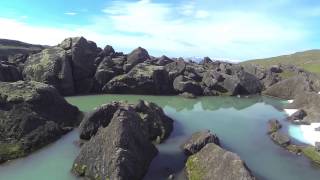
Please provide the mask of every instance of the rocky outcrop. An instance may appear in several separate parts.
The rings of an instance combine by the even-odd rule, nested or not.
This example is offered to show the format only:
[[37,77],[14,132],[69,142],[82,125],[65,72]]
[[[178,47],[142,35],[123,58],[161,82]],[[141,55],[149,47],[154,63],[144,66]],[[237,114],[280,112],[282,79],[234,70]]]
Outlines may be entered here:
[[62,95],[74,95],[75,91],[73,76],[72,71],[72,63],[70,57],[65,50],[59,47],[49,48],[44,50],[37,54],[31,55],[25,63],[23,74],[24,74],[26,80],[32,81],[36,81],[41,82],[52,85],[59,90]]
[[268,134],[271,134],[278,131],[278,130],[282,128],[282,126],[278,120],[276,119],[272,119],[268,121]]
[[263,94],[270,96],[286,99],[294,99],[296,95],[300,94],[305,92],[312,91],[309,81],[304,76],[300,75],[296,76],[294,76],[290,78],[283,80],[271,86],[264,91]]
[[168,138],[173,129],[173,120],[166,115],[160,107],[153,103],[140,100],[137,104],[129,104],[118,102],[113,102],[96,108],[93,112],[89,112],[81,123],[80,126],[80,138],[83,139],[88,140],[95,135],[99,128],[107,127],[116,111],[124,107],[131,107],[139,116],[141,120],[140,122],[145,135],[147,136],[150,141],[157,141],[157,143],[161,143],[163,141]]
[[172,86],[169,81],[168,73],[163,66],[159,66],[151,65],[143,63],[137,65],[126,74],[121,75],[117,76],[108,82],[103,88],[103,92],[108,93],[119,93],[140,94],[171,94],[172,90]]
[[14,64],[7,62],[0,62],[0,81],[7,82],[13,82],[17,81],[22,80],[22,75],[18,67],[17,68]]
[[105,128],[100,128],[97,134],[88,142],[82,147],[80,153],[74,162],[72,172],[77,175],[85,177],[89,179],[113,179],[134,180],[138,180],[142,179],[148,169],[150,163],[157,153],[157,150],[144,133],[140,124],[142,120],[130,105],[119,109],[114,115],[109,125]]
[[290,145],[290,140],[289,136],[283,133],[276,131],[277,132],[272,132],[274,133],[270,134],[270,136],[273,141],[281,146],[286,147],[289,145]]
[[61,94],[66,95],[89,93],[91,90],[94,82],[93,77],[96,71],[96,67],[94,61],[99,51],[95,43],[88,41],[82,37],[76,37],[74,38],[69,38],[65,39],[62,43],[57,46],[45,49],[39,53],[33,55],[29,57],[25,63],[23,73],[26,80],[31,80],[41,82],[52,85],[58,89]]
[[147,60],[151,58],[150,57],[148,53],[144,48],[139,47],[135,49],[132,52],[127,55],[127,61],[125,65],[124,66],[124,70],[125,72],[129,72],[134,66],[140,63],[142,63]]
[[192,155],[196,153],[202,149],[203,147],[209,143],[213,143],[220,146],[219,139],[215,134],[213,134],[208,130],[205,131],[202,131],[194,133],[181,147],[181,148],[186,155]]
[[186,170],[188,179],[193,180],[237,180],[241,179],[242,180],[251,180],[255,179],[246,165],[244,161],[242,161],[238,155],[234,153],[225,150],[213,143],[209,143],[197,153],[189,157],[186,163]]
[[120,107],[121,103],[117,102],[111,102],[111,103],[98,107],[93,111],[86,114],[79,127],[80,131],[80,139],[88,140],[97,133],[97,132],[100,127],[103,128],[107,126],[110,122],[114,114],[118,109]]
[[19,81],[18,82],[10,83],[1,82],[0,85],[0,142],[0,162],[28,155],[30,153],[52,142],[57,139],[62,135],[69,131],[74,127],[78,125],[80,113],[77,108],[67,103],[54,87],[44,84],[32,81],[29,82]]
[[89,93],[90,92],[93,85],[93,77],[95,73],[96,69],[96,67],[94,63],[98,53],[99,53],[99,49],[97,47],[96,43],[89,41],[82,37],[77,37],[73,38],[68,38],[63,41],[59,46],[65,50],[66,50],[71,60],[72,64],[72,72],[75,90],[77,94]]
[[203,91],[199,83],[197,82],[196,82],[190,78],[182,75],[181,75],[176,78],[175,79],[173,83],[174,90],[178,92],[179,93],[183,93],[185,92],[190,93],[194,95],[198,96],[203,94]]
[[318,93],[314,92],[302,92],[304,93],[299,93],[299,94],[295,96],[295,101],[287,106],[288,108],[299,109],[303,112],[299,112],[299,110],[296,115],[292,118],[296,119],[303,120],[299,122],[301,123],[305,123],[320,122],[320,96]]

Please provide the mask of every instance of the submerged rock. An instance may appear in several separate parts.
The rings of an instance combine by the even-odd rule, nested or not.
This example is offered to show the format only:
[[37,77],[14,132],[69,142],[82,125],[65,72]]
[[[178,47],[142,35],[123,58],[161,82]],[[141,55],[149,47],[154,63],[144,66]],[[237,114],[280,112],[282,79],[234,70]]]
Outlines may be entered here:
[[244,161],[242,161],[238,155],[234,153],[225,150],[213,143],[209,143],[197,153],[189,157],[186,163],[186,170],[188,179],[193,180],[251,180],[255,179],[246,165]]
[[275,132],[270,135],[270,136],[273,141],[281,146],[285,147],[289,145],[290,145],[291,140],[290,139],[288,136],[289,135],[286,135],[280,132]]
[[44,84],[32,81],[29,82],[20,81],[12,83],[0,83],[0,147],[0,162],[28,155],[30,153],[56,140],[61,136],[79,124],[79,110],[75,107],[67,103],[54,87]]
[[268,121],[268,134],[271,134],[278,131],[282,126],[280,123],[277,119],[272,119]]
[[213,143],[219,145],[220,145],[219,140],[219,138],[214,134],[213,134],[208,130],[204,131],[202,131],[192,134],[191,138],[186,141],[181,147],[183,151],[186,155],[191,155],[196,153],[202,149],[203,147],[209,143]]
[[135,180],[139,180],[143,178],[148,169],[150,163],[157,153],[157,150],[145,134],[140,124],[142,120],[130,105],[125,108],[120,108],[114,115],[109,125],[105,128],[100,128],[97,134],[87,143],[82,147],[80,153],[74,162],[72,170],[73,173],[79,176],[83,176],[90,179],[112,179]]

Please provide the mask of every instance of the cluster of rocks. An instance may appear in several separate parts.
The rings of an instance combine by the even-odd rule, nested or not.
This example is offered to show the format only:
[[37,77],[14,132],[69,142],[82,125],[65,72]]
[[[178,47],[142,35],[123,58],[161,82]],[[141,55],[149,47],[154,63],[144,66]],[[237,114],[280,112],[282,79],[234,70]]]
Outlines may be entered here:
[[220,147],[219,140],[217,136],[209,131],[201,131],[193,134],[189,140],[184,144],[181,147],[188,157],[185,168],[188,179],[193,180],[210,180],[214,179],[225,180],[234,180],[238,179],[247,180],[254,180],[255,178],[244,162],[240,158],[237,154],[226,150]]
[[157,155],[158,151],[153,143],[161,143],[169,136],[173,128],[173,120],[166,116],[160,107],[153,103],[143,101],[139,101],[136,105],[119,102],[114,102],[104,105],[89,113],[80,124],[80,138],[88,141],[82,146],[79,154],[75,160],[72,168],[72,172],[77,175],[91,179],[123,179],[138,180],[143,178],[153,158]]
[[77,108],[67,103],[65,100],[54,87],[42,83],[31,81],[27,82],[23,81],[18,81],[13,83],[5,82],[0,82],[0,163],[4,162],[8,160],[28,155],[30,153],[56,140],[61,136],[69,131],[80,123],[81,114]]
[[[127,54],[115,51],[112,47],[108,45],[103,49],[99,48],[94,42],[89,41],[82,37],[77,37],[66,39],[57,46],[47,47],[40,52],[22,57],[18,56],[11,61],[4,64],[4,68],[0,67],[0,81],[32,80],[52,85],[57,88],[62,95],[68,95],[92,93],[119,93],[142,94],[174,94],[187,93],[188,97],[203,95],[224,95],[253,94],[260,93],[264,87],[261,80],[265,77],[258,77],[247,70],[248,69],[239,65],[224,62],[216,61],[206,58],[201,63],[187,62],[180,58],[170,58],[163,56],[158,58],[150,56],[146,50],[140,47]],[[2,77],[1,74],[5,74],[10,77]]]

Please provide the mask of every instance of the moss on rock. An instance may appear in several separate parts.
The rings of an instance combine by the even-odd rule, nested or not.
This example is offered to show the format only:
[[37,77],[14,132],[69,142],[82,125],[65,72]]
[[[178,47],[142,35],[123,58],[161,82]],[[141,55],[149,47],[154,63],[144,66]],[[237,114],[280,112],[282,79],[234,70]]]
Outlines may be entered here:
[[320,164],[320,152],[319,152],[314,148],[316,147],[310,146],[306,147],[302,149],[303,154],[307,157],[313,162],[318,163],[316,164]]
[[204,173],[202,169],[196,156],[192,155],[194,156],[190,156],[187,161],[186,166],[186,170],[188,174],[189,180],[201,180],[203,176],[203,172]]

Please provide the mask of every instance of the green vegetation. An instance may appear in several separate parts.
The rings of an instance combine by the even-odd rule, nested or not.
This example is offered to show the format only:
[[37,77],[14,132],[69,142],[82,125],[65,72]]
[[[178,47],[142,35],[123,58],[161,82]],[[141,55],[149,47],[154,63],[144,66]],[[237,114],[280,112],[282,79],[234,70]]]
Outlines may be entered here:
[[315,147],[311,146],[309,146],[302,149],[303,154],[307,157],[312,161],[318,164],[320,164],[320,152],[316,151]]
[[24,156],[24,151],[21,145],[17,143],[12,144],[2,143],[0,145],[0,156],[2,160],[7,160],[16,158]]
[[[260,65],[264,67],[269,67],[273,65],[283,64],[286,65],[295,65],[308,71],[315,73],[320,74],[320,50],[308,50],[310,51],[298,52],[290,55],[286,55],[275,57],[268,58],[264,59],[259,59],[246,61],[240,64],[253,64]],[[288,74],[284,74],[284,76],[288,76]]]
[[203,173],[204,173],[202,169],[199,165],[197,157],[194,155],[193,155],[189,157],[186,164],[186,169],[188,174],[189,180],[199,180],[203,179]]
[[291,71],[283,71],[283,72],[279,74],[282,79],[287,79],[294,76],[295,74],[296,76],[296,73]]

